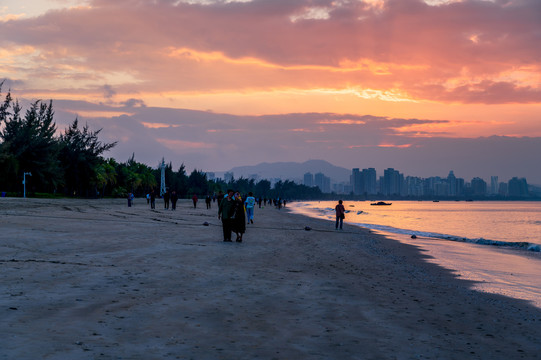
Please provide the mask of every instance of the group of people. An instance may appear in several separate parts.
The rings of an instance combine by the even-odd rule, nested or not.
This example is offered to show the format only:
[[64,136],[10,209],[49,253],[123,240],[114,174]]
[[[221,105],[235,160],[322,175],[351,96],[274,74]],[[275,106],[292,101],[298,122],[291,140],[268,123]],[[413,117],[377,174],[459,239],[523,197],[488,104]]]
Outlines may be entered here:
[[224,242],[232,242],[231,236],[233,231],[236,235],[236,242],[242,242],[244,234],[246,230],[246,224],[253,224],[254,214],[254,209],[256,201],[251,191],[244,202],[241,195],[237,190],[236,192],[230,189],[229,189],[223,199],[219,200],[218,209],[218,218],[221,219],[222,223]]
[[[178,199],[178,195],[175,190],[171,191],[167,190],[163,195],[164,205],[164,209],[168,210],[171,204],[171,210],[176,210],[176,206]],[[150,204],[151,209],[155,209],[156,196],[156,192],[154,190],[150,190],[152,191],[146,195],[147,200],[147,204]]]
[[[218,201],[218,217],[222,222],[224,242],[232,242],[232,233],[236,233],[236,242],[242,242],[244,233],[246,232],[246,224],[253,224],[254,214],[254,209],[257,203],[261,208],[261,203],[272,205],[273,204],[278,208],[286,204],[286,200],[276,199],[268,200],[254,197],[251,191],[243,202],[240,192],[229,189],[225,195],[220,191],[218,195],[214,195],[213,201]],[[345,210],[342,199],[335,207],[336,217],[336,221],[335,228],[342,230],[345,217]],[[165,209],[169,209],[169,205],[171,202],[171,209],[176,211],[176,205],[178,198],[176,191],[166,191],[163,195]],[[155,209],[156,192],[153,189],[147,196],[147,203],[151,205],[151,209]],[[128,206],[131,207],[134,198],[132,192],[128,196]],[[211,198],[209,194],[205,200],[208,210],[211,206]],[[194,194],[192,198],[194,209],[198,200],[197,196]]]

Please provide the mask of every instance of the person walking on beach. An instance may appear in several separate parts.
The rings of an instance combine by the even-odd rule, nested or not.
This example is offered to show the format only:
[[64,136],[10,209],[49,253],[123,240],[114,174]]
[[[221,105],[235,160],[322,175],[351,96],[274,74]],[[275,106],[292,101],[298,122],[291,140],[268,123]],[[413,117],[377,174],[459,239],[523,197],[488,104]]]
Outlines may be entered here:
[[151,209],[155,209],[155,203],[156,195],[154,190],[151,190],[150,197],[150,201]]
[[256,201],[254,197],[252,192],[249,192],[245,202],[246,208],[246,216],[248,223],[254,224],[253,223],[254,211]]
[[236,238],[236,242],[242,242],[242,237],[246,230],[246,220],[244,203],[241,196],[239,192],[237,191],[234,196],[234,208],[232,217],[233,221],[232,226],[232,230],[236,233],[237,237]]
[[218,206],[219,207],[221,203],[224,198],[224,195],[222,191],[220,190],[216,198],[217,198],[217,202]]
[[169,209],[170,194],[168,189],[163,195],[164,203],[164,209]]
[[131,207],[132,205],[132,204],[134,197],[133,193],[130,192],[127,197],[128,203],[128,207]]
[[223,234],[224,238],[223,242],[231,242],[232,222],[232,217],[234,208],[234,204],[233,195],[234,193],[232,189],[227,190],[227,195],[220,203],[218,213],[218,219],[222,219]]
[[209,193],[206,197],[205,201],[206,203],[206,208],[209,209],[211,208],[212,199],[210,194]]
[[340,230],[343,230],[343,221],[345,218],[345,210],[342,199],[341,201],[340,199],[339,201],[335,208],[336,214],[336,223],[335,227],[337,231],[339,227]]
[[173,190],[171,194],[171,202],[172,210],[176,210],[176,204],[178,200],[178,196],[175,190]]
[[196,194],[194,194],[192,198],[194,209],[195,209],[197,204],[198,198]]

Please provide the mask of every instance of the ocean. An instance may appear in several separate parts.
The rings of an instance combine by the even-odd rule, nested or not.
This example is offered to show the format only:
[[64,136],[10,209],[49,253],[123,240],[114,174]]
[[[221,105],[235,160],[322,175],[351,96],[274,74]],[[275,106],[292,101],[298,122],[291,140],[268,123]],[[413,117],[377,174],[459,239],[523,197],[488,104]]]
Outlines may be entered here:
[[[431,261],[451,270],[462,278],[476,282],[475,289],[529,301],[534,305],[541,308],[541,202],[531,202],[509,201],[502,202],[482,201],[467,202],[463,201],[390,201],[392,205],[374,206],[368,201],[343,201],[346,209],[345,230],[351,225],[365,227],[384,234],[396,240],[421,247],[432,257]],[[291,211],[315,218],[326,219],[334,222],[328,226],[334,228],[335,213],[334,208],[337,202],[329,201],[293,202],[287,205]]]

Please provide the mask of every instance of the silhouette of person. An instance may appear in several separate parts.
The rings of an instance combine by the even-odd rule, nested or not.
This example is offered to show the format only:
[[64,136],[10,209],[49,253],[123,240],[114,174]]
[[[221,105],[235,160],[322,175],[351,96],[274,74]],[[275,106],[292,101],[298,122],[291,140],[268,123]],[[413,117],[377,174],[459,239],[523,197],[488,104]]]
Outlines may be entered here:
[[172,210],[176,210],[176,205],[178,198],[178,196],[175,190],[173,190],[171,194],[171,202]]
[[195,193],[192,198],[194,208],[196,208],[197,203],[198,199],[197,195]]
[[154,190],[151,190],[150,197],[150,201],[151,209],[155,209],[155,203],[156,195]]
[[233,197],[234,191],[229,189],[227,192],[227,196],[223,198],[219,205],[218,218],[222,220],[224,242],[232,242],[231,238],[232,226],[233,221],[232,217],[234,209],[234,201]]
[[340,199],[339,201],[335,208],[336,214],[336,223],[335,228],[338,230],[339,227],[341,231],[343,228],[343,221],[345,218],[345,210],[342,199],[341,201]]
[[164,203],[164,207],[165,209],[169,209],[170,194],[168,189],[163,195]]
[[222,191],[220,190],[217,196],[218,207],[219,206],[220,206],[221,201],[224,199],[224,195]]
[[236,242],[242,242],[242,237],[246,230],[246,220],[244,203],[241,196],[238,190],[234,195],[234,206],[233,219],[233,223],[232,230],[237,234]]

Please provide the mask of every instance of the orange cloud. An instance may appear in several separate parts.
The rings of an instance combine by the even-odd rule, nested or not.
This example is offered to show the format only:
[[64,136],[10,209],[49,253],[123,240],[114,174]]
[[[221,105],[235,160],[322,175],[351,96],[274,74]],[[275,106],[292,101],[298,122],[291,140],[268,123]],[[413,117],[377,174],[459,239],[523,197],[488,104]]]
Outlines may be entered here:
[[381,144],[377,145],[378,147],[385,148],[408,148],[414,145],[410,144],[404,144],[398,145],[394,144],[390,144],[386,143],[388,144]]
[[336,125],[334,124],[343,125],[359,125],[366,124],[366,122],[361,120],[354,120],[345,119],[341,120],[322,120],[317,123],[323,124],[327,124]]
[[[316,112],[355,115],[368,114],[385,118],[450,119],[448,124],[413,124],[391,127],[396,136],[478,136],[482,134],[538,134],[541,97],[541,49],[537,47],[539,27],[538,6],[535,2],[495,2],[428,0],[372,1],[249,1],[245,2],[209,1],[203,5],[196,1],[91,1],[84,7],[45,12],[39,16],[0,22],[0,71],[10,84],[17,84],[17,92],[27,98],[48,98],[85,101],[119,107],[131,99],[138,99],[149,107],[180,108],[248,115]],[[347,117],[318,125],[348,125]],[[315,132],[314,128],[304,123],[294,125],[295,129]],[[133,112],[124,108],[116,114]],[[370,125],[353,120],[357,126]],[[85,116],[100,116],[86,111]],[[139,119],[149,125],[152,120]],[[327,121],[322,117],[313,121]]]
[[350,149],[365,148],[409,148],[415,145],[411,144],[399,144],[399,145],[387,143],[382,143],[380,144],[372,145],[368,144],[358,145],[350,145],[346,147]]
[[155,123],[145,122],[141,122],[141,123],[144,127],[153,129],[166,128],[175,128],[181,126],[179,125],[162,123]]
[[184,149],[210,149],[215,147],[215,144],[213,144],[202,142],[197,142],[180,140],[176,140],[161,138],[156,138],[156,141],[162,144],[168,148],[175,150]]

